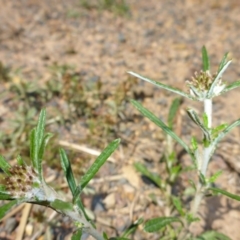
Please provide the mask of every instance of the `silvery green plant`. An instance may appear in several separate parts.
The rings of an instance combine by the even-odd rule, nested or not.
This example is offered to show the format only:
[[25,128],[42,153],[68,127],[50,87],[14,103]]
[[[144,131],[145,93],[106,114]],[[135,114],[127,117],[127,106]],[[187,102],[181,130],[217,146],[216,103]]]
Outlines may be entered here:
[[64,150],[60,148],[60,158],[62,167],[70,190],[72,194],[72,199],[70,202],[63,198],[51,187],[45,182],[42,167],[42,162],[45,149],[49,140],[52,136],[52,134],[44,132],[46,115],[45,110],[42,110],[39,117],[37,127],[32,130],[30,136],[30,153],[31,165],[27,165],[23,159],[19,156],[17,159],[17,165],[12,166],[5,160],[3,156],[0,156],[0,167],[3,171],[5,176],[0,180],[0,200],[8,200],[10,201],[0,207],[0,219],[15,205],[26,202],[28,203],[37,204],[51,208],[59,213],[68,216],[74,223],[76,227],[76,230],[73,234],[72,239],[77,240],[81,239],[82,232],[88,233],[96,239],[100,240],[109,239],[105,233],[102,234],[97,231],[92,221],[88,216],[86,212],[80,197],[83,190],[89,182],[95,175],[108,158],[118,146],[121,140],[117,139],[112,141],[97,158],[80,180],[78,184],[74,177],[70,163]]
[[[144,228],[148,232],[160,232],[164,233],[162,239],[177,239],[181,240],[192,239],[229,239],[227,236],[215,231],[206,232],[196,237],[192,236],[189,229],[190,225],[195,221],[200,220],[197,215],[202,199],[206,196],[217,194],[222,194],[230,198],[240,201],[240,196],[228,192],[220,188],[214,187],[214,183],[221,173],[221,171],[216,172],[213,176],[207,176],[208,164],[216,149],[217,145],[229,131],[240,124],[240,119],[237,120],[230,124],[222,124],[218,126],[212,126],[212,102],[213,98],[225,93],[240,86],[240,81],[228,84],[223,80],[222,76],[232,61],[228,59],[228,54],[225,54],[218,67],[216,74],[210,73],[210,65],[207,50],[203,46],[202,53],[203,70],[195,74],[190,81],[186,82],[189,89],[189,94],[181,90],[147,78],[133,72],[128,72],[133,76],[150,83],[160,88],[170,91],[190,100],[199,101],[203,103],[204,109],[202,116],[200,116],[191,108],[187,109],[187,113],[191,119],[202,132],[202,139],[199,143],[193,136],[189,145],[173,131],[172,127],[165,123],[138,102],[134,100],[130,102],[145,116],[159,127],[169,136],[181,145],[189,155],[193,163],[193,167],[198,175],[198,180],[194,182],[191,178],[189,180],[194,189],[194,196],[191,205],[188,209],[184,209],[179,198],[174,198],[173,203],[179,215],[151,219],[146,222]],[[175,231],[169,231],[167,235],[165,231],[170,229]],[[158,177],[158,181],[161,182],[161,177]],[[178,222],[177,227],[176,226],[176,222]]]

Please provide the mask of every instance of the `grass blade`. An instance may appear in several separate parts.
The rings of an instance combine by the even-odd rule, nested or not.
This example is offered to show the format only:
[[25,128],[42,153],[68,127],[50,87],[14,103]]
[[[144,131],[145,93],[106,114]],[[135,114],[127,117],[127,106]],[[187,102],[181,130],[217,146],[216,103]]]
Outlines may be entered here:
[[200,120],[198,117],[196,112],[192,109],[188,109],[187,112],[189,116],[192,120],[202,131],[204,135],[204,136],[207,140],[209,143],[211,140],[211,135],[209,131]]
[[225,53],[224,56],[219,65],[218,71],[219,73],[227,62],[228,53]]
[[168,128],[169,126],[172,130],[173,126],[174,119],[176,115],[181,104],[181,98],[175,98],[172,103],[169,111],[168,118]]
[[239,125],[240,125],[240,119],[237,120],[230,125],[228,126],[220,133],[218,135],[211,144],[214,148],[215,148],[219,141],[221,141],[224,136],[231,130],[235,127]]
[[2,219],[12,207],[18,203],[18,200],[14,200],[12,201],[8,202],[10,203],[4,204],[4,205],[0,207],[0,219]]
[[97,158],[95,161],[84,175],[81,179],[80,181],[80,185],[83,191],[84,188],[88,183],[95,175],[101,167],[106,161],[110,155],[114,152],[119,145],[120,141],[120,139],[115,139],[117,140],[112,141],[102,152]]
[[225,190],[213,187],[209,187],[208,189],[212,191],[214,193],[220,193],[226,196],[235,200],[240,201],[240,196],[238,195],[233,194],[226,191]]
[[144,176],[145,176],[155,183],[160,189],[162,186],[162,182],[160,177],[154,174],[147,169],[143,164],[139,163],[135,163],[134,166],[138,172],[139,172]]
[[170,128],[157,117],[147,109],[143,107],[140,103],[134,100],[131,100],[131,103],[145,116],[162,129],[165,133],[169,135],[181,145],[191,156],[192,158],[193,156],[191,152],[186,143],[175,134]]
[[144,77],[136,73],[129,71],[131,72],[127,72],[130,74],[140,79],[153,84],[154,85],[160,88],[162,88],[169,91],[173,92],[180,95],[181,96],[194,100],[196,100],[196,98],[195,98],[189,94],[188,94],[184,92],[179,89],[166,85],[150,79]]
[[40,178],[42,178],[41,173],[42,165],[41,167],[42,155],[40,159],[40,149],[43,141],[45,125],[46,113],[45,109],[44,111],[43,109],[40,113],[37,125],[37,127],[32,130],[30,136],[30,155],[34,169],[39,173]]
[[144,227],[144,230],[147,232],[155,232],[160,230],[170,224],[174,222],[181,222],[179,218],[175,217],[158,217],[160,218],[155,218],[148,221],[146,223]]
[[208,231],[204,233],[197,237],[196,240],[210,240],[208,239],[215,240],[231,240],[230,238],[223,234],[215,231]]
[[202,48],[202,59],[203,67],[203,71],[206,72],[210,70],[210,66],[209,59],[206,47],[204,45]]
[[235,81],[234,83],[230,84],[224,88],[222,92],[220,93],[225,93],[240,86],[240,81]]
[[66,179],[68,183],[68,185],[72,193],[72,195],[74,195],[76,187],[76,184],[72,170],[71,165],[69,161],[65,151],[62,149],[60,149],[60,157],[61,163]]
[[213,82],[211,85],[210,89],[209,89],[207,94],[207,98],[211,98],[213,96],[214,92],[214,90],[217,85],[221,79],[222,75],[228,67],[230,65],[231,61],[228,61],[222,68],[218,73]]
[[72,235],[71,240],[80,240],[82,236],[82,229],[79,229]]
[[11,165],[6,161],[4,157],[0,155],[0,169],[2,169],[4,173],[5,172],[8,176],[10,174],[9,171],[9,170],[11,167]]

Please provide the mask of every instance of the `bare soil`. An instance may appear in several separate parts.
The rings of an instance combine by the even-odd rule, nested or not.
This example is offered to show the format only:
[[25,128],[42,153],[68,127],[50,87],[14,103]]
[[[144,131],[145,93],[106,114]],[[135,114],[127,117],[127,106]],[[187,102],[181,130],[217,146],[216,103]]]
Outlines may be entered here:
[[[36,0],[0,1],[0,63],[14,71],[20,69],[20,76],[30,82],[37,79],[39,83],[45,83],[50,76],[49,67],[55,65],[75,65],[75,71],[81,73],[86,81],[94,78],[101,79],[106,91],[114,91],[116,85],[129,79],[128,71],[133,71],[150,78],[185,90],[185,80],[190,79],[194,72],[201,69],[201,49],[204,44],[207,48],[211,59],[212,72],[216,71],[219,62],[225,52],[229,52],[233,62],[224,76],[225,80],[231,82],[238,79],[240,75],[240,31],[240,3],[236,0],[223,1],[211,0],[207,1],[191,0],[176,1],[138,0],[127,1],[131,12],[123,17],[113,12],[94,8],[89,10],[80,6],[79,1]],[[113,236],[120,233],[140,216],[146,219],[166,214],[165,207],[161,194],[155,186],[144,183],[133,167],[134,162],[143,162],[151,169],[162,174],[158,162],[163,153],[164,137],[161,130],[145,119],[126,101],[122,119],[115,123],[119,131],[116,137],[122,137],[122,145],[101,170],[94,181],[90,185],[95,197],[86,193],[83,197],[84,204],[93,211],[98,229],[106,232]],[[212,197],[205,201],[200,210],[201,223],[196,223],[191,230],[196,234],[211,229],[220,231],[235,240],[240,239],[240,204],[224,197]],[[220,145],[210,164],[209,175],[220,169],[224,170],[224,174],[217,181],[218,186],[236,194],[240,194],[239,184],[240,162],[240,135],[239,128],[235,128]],[[72,227],[67,219],[53,215],[52,211],[33,206],[29,211],[29,217],[24,225],[25,231],[22,239],[69,239]],[[175,96],[138,80],[129,95],[141,101],[143,105],[166,121],[168,109]],[[232,122],[240,117],[239,88],[230,93],[217,98],[214,102],[213,124]],[[87,119],[78,119],[69,129],[56,127],[51,128],[59,134],[59,140],[81,145],[84,138],[85,146],[101,151],[98,146],[86,141],[90,131],[81,125]],[[0,227],[0,239],[17,239],[25,206],[4,220]],[[188,142],[191,134],[200,134],[186,116],[185,108],[191,106],[197,108],[202,104],[184,101],[177,122],[177,132]],[[70,198],[70,194],[65,185],[62,172],[57,167],[49,168],[46,160],[46,176],[51,177],[52,184],[60,186],[61,192]],[[1,127],[5,126],[13,111],[2,101],[1,114]],[[158,239],[157,235],[148,235],[140,229],[134,234],[133,239]],[[94,156],[82,153],[80,157],[83,162],[83,172],[94,160]],[[155,192],[160,206],[154,205],[148,195]],[[111,139],[102,139],[98,134],[96,141],[106,145]],[[60,111],[65,111],[61,101],[54,105]],[[183,155],[179,160],[183,164],[187,164],[187,156]],[[7,92],[7,84],[2,84],[2,94]],[[46,104],[47,110],[54,107]],[[12,97],[8,93],[4,100]],[[187,183],[187,177],[180,180]],[[78,168],[75,158],[74,167]]]

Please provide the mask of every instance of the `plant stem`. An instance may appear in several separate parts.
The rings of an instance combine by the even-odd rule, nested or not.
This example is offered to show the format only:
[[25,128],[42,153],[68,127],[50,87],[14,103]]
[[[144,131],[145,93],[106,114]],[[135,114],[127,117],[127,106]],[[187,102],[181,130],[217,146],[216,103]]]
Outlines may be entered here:
[[208,118],[208,128],[211,128],[212,124],[212,99],[205,99],[204,102],[204,111]]
[[[199,180],[196,193],[193,204],[191,208],[191,213],[194,215],[192,216],[196,215],[202,199],[204,195],[202,192],[203,185],[200,180]],[[205,177],[206,175],[208,163],[209,162],[212,149],[210,146],[204,147],[206,146],[204,146],[202,158],[202,163],[201,168],[200,170],[202,175]],[[211,128],[212,124],[212,99],[205,99],[204,102],[204,111],[207,116],[208,122],[208,128]]]
[[[206,174],[208,163],[209,162],[212,148],[208,146],[209,147],[205,147],[204,145],[202,164],[201,169],[201,173],[202,173],[204,177]],[[208,121],[208,128],[211,128],[212,126],[212,99],[205,99],[204,102],[204,111],[207,117]]]
[[[190,211],[193,217],[197,214],[199,207],[203,197],[204,197],[204,193],[203,190],[204,186],[200,180],[199,181],[196,188],[196,192]],[[202,161],[200,162],[202,162],[200,170],[201,174],[205,177],[206,176],[207,168],[210,159],[212,148],[213,147],[207,146],[208,147],[203,146]],[[205,99],[204,102],[204,111],[207,116],[208,122],[208,128],[211,128],[212,124],[212,99]],[[185,240],[187,236],[189,231],[189,227],[191,223],[187,223],[187,221],[185,221],[184,224],[184,229],[182,233],[180,234],[179,239],[184,240]]]

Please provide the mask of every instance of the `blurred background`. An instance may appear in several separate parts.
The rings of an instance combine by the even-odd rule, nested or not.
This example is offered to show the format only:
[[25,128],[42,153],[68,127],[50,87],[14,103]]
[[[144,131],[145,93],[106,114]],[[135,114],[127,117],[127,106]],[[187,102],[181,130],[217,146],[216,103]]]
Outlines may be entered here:
[[[163,153],[164,134],[159,129],[139,114],[129,103],[129,99],[134,98],[162,119],[166,121],[168,109],[175,96],[130,76],[127,72],[131,70],[149,78],[186,90],[185,81],[193,76],[194,72],[201,70],[201,48],[205,44],[211,59],[212,73],[217,72],[217,67],[224,53],[228,52],[233,61],[223,78],[230,83],[240,77],[240,3],[236,0],[223,1],[213,0],[206,1],[194,0],[165,1],[149,0],[47,0],[9,0],[0,2],[0,153],[13,164],[19,153],[27,162],[29,158],[29,132],[35,125],[40,109],[47,108],[47,130],[54,134],[45,156],[44,168],[46,177],[51,184],[70,199],[70,195],[61,170],[58,152],[59,147],[66,149],[77,178],[81,176],[105,146],[115,138],[122,138],[121,146],[101,170],[84,195],[83,201],[92,214],[100,231],[105,231],[113,236],[122,232],[141,216],[146,219],[164,214],[164,202],[161,202],[161,193],[151,183],[144,183],[132,166],[134,162],[144,162],[151,169],[161,172],[158,162]],[[34,206],[27,210],[28,220],[21,226],[24,205],[4,219],[0,225],[0,239],[68,239],[73,228],[70,222],[62,216],[55,216],[51,210],[42,211],[40,207]],[[200,227],[195,229],[196,234],[207,229],[220,230],[234,239],[238,239],[240,219],[239,204],[222,198],[212,198],[203,205]],[[225,169],[219,181],[219,185],[232,192],[239,193],[240,154],[239,143],[239,129],[235,129],[222,144],[210,165],[211,170]],[[239,88],[229,94],[218,99],[214,106],[214,125],[235,120],[240,117]],[[184,109],[188,106],[198,107],[202,104],[184,101],[178,116],[177,125],[179,134],[188,141],[191,134],[199,134],[186,116]],[[139,228],[131,239],[150,239],[148,235]],[[160,199],[157,205],[147,196],[151,191]],[[151,239],[159,239],[154,234]],[[182,182],[186,181],[183,176]]]

